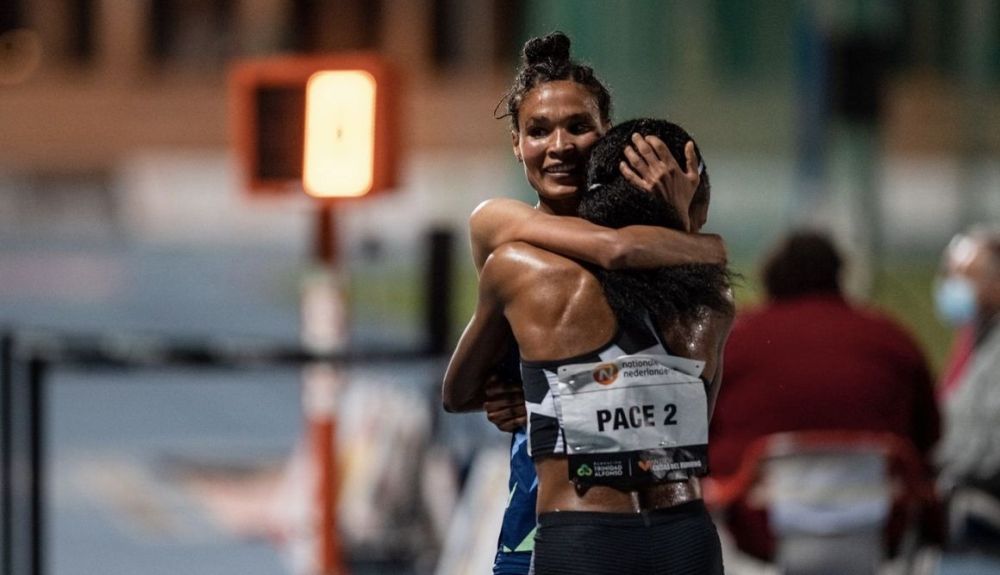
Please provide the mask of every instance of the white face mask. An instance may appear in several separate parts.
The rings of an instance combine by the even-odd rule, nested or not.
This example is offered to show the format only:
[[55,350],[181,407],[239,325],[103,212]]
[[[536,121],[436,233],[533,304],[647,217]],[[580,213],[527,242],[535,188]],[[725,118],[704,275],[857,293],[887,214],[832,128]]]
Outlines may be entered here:
[[937,313],[941,319],[951,325],[956,326],[964,325],[972,322],[978,313],[978,307],[976,290],[971,281],[962,277],[949,277],[938,282],[935,287],[935,302]]

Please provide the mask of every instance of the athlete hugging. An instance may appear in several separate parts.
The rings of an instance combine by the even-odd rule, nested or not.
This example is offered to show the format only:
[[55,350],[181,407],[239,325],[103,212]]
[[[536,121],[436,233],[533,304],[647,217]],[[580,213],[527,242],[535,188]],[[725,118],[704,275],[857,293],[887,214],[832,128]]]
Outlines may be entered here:
[[[603,270],[519,241],[495,249],[482,267],[476,313],[458,345],[447,375],[445,385],[477,385],[477,377],[461,378],[488,369],[473,350],[504,337],[506,324],[492,318],[505,318],[520,350],[529,450],[539,478],[533,565],[535,574],[588,573],[722,573],[719,537],[701,500],[697,477],[706,473],[708,423],[721,381],[721,353],[734,316],[726,269],[723,265],[695,264],[639,270]],[[593,148],[587,189],[579,195],[579,214],[591,222],[612,228],[637,225],[684,229],[677,207],[630,184],[617,168],[630,134],[654,135],[665,142],[675,156],[691,138],[680,127],[666,121],[645,119],[623,123],[611,129]],[[707,170],[694,198],[708,206]],[[647,414],[660,412],[671,424],[646,426]]]
[[[569,573],[722,573],[718,535],[701,500],[697,476],[703,474],[707,426],[721,379],[721,353],[733,316],[722,238],[698,232],[707,219],[710,194],[709,173],[693,139],[677,125],[658,120],[637,120],[611,127],[609,92],[589,67],[569,58],[570,40],[560,32],[528,41],[522,53],[522,65],[506,98],[513,151],[538,199],[536,207],[503,198],[484,201],[469,218],[473,257],[480,275],[477,307],[455,350],[444,379],[442,398],[446,411],[483,410],[500,429],[512,432],[510,497],[499,539],[494,575],[524,575],[531,567],[539,575]],[[616,413],[629,419],[632,406],[649,405],[676,424],[615,426]],[[602,410],[610,415],[602,430],[599,421]]]

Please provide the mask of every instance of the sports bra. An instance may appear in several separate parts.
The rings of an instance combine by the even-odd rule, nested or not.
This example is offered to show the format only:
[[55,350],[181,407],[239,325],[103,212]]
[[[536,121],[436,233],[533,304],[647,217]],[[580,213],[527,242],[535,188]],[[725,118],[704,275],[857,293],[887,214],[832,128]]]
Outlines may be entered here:
[[557,360],[533,361],[521,359],[521,371],[528,417],[528,450],[531,457],[555,454],[566,454],[565,438],[557,417],[558,399],[550,392],[555,385],[560,366],[573,364],[602,362],[633,354],[669,354],[669,350],[652,329],[652,324],[632,324],[624,325],[620,323],[616,333],[608,343],[591,352]]

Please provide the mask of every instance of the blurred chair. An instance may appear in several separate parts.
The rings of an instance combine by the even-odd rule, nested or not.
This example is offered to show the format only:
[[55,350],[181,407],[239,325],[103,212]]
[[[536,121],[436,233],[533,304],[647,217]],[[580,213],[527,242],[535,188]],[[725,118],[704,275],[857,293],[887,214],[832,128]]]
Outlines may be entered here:
[[1000,556],[1000,548],[997,548],[997,540],[1000,535],[1000,500],[987,491],[971,486],[962,485],[952,488],[946,495],[948,502],[948,538],[952,549],[958,551],[981,550]]
[[[925,480],[920,457],[910,442],[893,434],[851,431],[804,431],[773,434],[757,439],[745,453],[737,473],[725,479],[708,479],[705,486],[705,500],[716,511],[741,502],[766,513],[768,526],[776,542],[774,562],[779,570],[788,575],[860,575],[876,573],[890,555],[891,547],[897,544],[897,554],[910,557],[915,551],[917,519],[921,508],[933,495],[932,486]],[[887,534],[890,522],[903,523],[902,536],[898,542],[891,541]]]

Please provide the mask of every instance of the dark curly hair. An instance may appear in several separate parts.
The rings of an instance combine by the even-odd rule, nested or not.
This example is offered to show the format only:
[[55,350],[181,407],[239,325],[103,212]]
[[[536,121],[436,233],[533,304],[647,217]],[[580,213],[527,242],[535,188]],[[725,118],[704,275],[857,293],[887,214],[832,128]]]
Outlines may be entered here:
[[[683,221],[674,206],[670,205],[658,194],[648,193],[629,184],[618,169],[625,145],[632,133],[657,136],[667,144],[675,158],[683,162],[683,146],[691,139],[687,132],[675,124],[662,120],[643,119],[625,122],[611,129],[593,149],[589,171],[588,188],[581,194],[578,212],[581,217],[602,226],[617,228],[633,225],[654,225],[683,230]],[[620,322],[633,323],[641,321],[647,312],[661,320],[693,320],[706,308],[723,312],[731,311],[732,305],[728,295],[731,277],[725,266],[702,264],[689,264],[648,270],[608,270],[590,267],[601,283],[606,299]],[[703,193],[707,196],[707,184]]]
[[[588,172],[588,181],[591,185],[617,182],[620,178],[619,162],[627,160],[624,154],[625,149],[631,142],[631,134],[656,135],[664,142],[679,165],[684,167],[686,162],[685,149],[687,142],[694,141],[688,132],[678,125],[665,120],[641,118],[624,122],[612,129],[593,147]],[[710,203],[711,184],[708,170],[696,141],[695,152],[701,174],[700,182],[691,201],[692,205]]]
[[526,42],[522,49],[521,63],[512,85],[496,108],[498,109],[506,102],[506,114],[496,115],[498,119],[509,116],[512,129],[518,131],[519,111],[524,97],[536,86],[549,82],[563,80],[571,80],[585,87],[595,98],[602,121],[611,122],[611,96],[609,90],[595,75],[591,67],[573,60],[570,56],[570,40],[563,32],[555,31],[545,36],[532,38]]

